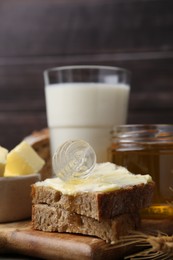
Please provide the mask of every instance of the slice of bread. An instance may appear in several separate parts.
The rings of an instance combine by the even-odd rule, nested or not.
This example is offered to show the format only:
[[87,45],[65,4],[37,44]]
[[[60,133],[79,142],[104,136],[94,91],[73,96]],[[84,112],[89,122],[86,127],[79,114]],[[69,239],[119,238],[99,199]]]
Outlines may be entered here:
[[89,217],[91,217],[99,221],[105,219],[113,218],[121,214],[130,213],[134,213],[138,211],[142,208],[149,206],[151,203],[154,185],[153,182],[149,182],[146,184],[142,184],[130,186],[127,186],[123,188],[107,192],[80,192],[73,194],[64,194],[58,190],[48,186],[45,186],[42,182],[38,185],[36,184],[32,185],[32,200],[33,204],[46,204],[53,207],[57,209],[63,209],[75,213]]
[[50,206],[43,204],[39,204],[37,205],[33,205],[32,214],[32,220],[33,228],[38,230],[52,232],[61,232],[74,233],[93,236],[99,237],[107,242],[112,244],[116,242],[119,237],[123,235],[127,235],[129,231],[138,228],[140,221],[138,212],[131,214],[124,214],[112,219],[107,219],[100,222],[98,220],[67,211],[63,209]]
[[45,162],[45,164],[41,170],[40,172],[41,174],[41,179],[43,180],[52,176],[51,156],[50,148],[49,131],[47,128],[46,128],[39,131],[35,131],[30,135],[25,137],[24,140],[29,143],[38,154]]
[[135,175],[131,173],[123,167],[108,163],[104,163],[102,164],[97,164],[93,170],[92,174],[88,178],[84,179],[80,178],[76,179],[72,179],[66,182],[57,177],[38,182],[32,185],[32,203],[33,201],[32,216],[33,228],[44,231],[55,232],[61,232],[76,233],[93,236],[96,236],[110,243],[114,243],[120,237],[135,229],[139,226],[139,210],[150,205],[153,193],[154,183],[149,175]]

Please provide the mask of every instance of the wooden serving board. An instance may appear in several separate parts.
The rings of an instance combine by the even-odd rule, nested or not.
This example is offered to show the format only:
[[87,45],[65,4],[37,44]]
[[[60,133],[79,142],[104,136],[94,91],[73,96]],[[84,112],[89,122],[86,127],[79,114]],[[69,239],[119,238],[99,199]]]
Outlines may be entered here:
[[23,221],[23,222],[4,224],[0,224],[0,253],[9,252],[13,252],[30,256],[38,257],[46,259],[62,259],[87,260],[92,259],[96,260],[107,259],[115,259],[116,254],[116,259],[120,259],[127,252],[122,248],[116,250],[111,246],[100,239],[93,237],[77,235],[70,234],[54,233],[50,233],[41,231],[37,231],[32,229],[30,221]]
[[[0,253],[10,252],[14,252],[20,254],[47,259],[59,259],[81,260],[86,260],[119,259],[123,259],[123,256],[127,255],[133,249],[125,247],[116,248],[106,243],[100,239],[93,237],[79,235],[56,233],[51,233],[33,230],[31,225],[31,221],[23,221],[21,222],[12,223],[6,224],[0,224]],[[162,222],[153,221],[143,221],[142,225],[143,229],[147,229],[149,230],[154,226],[157,230],[157,225],[159,228]],[[170,231],[171,226],[173,232],[173,222],[169,220],[166,224],[165,228]],[[167,231],[165,229],[161,231]]]

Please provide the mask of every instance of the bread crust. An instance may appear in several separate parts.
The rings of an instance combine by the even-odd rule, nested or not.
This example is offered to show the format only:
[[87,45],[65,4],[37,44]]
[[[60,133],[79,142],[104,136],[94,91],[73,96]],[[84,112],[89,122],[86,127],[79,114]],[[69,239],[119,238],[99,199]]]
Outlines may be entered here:
[[73,195],[69,195],[63,194],[59,191],[47,186],[32,185],[32,204],[46,204],[50,206],[55,207],[56,209],[60,208],[68,211],[89,217],[93,218],[100,221],[106,219],[110,219],[122,214],[129,213],[133,214],[143,208],[148,207],[151,203],[153,193],[154,185],[153,181],[147,184],[143,184],[125,187],[118,190],[107,192],[89,192],[77,193]]
[[33,206],[32,211],[33,212],[32,217],[32,222],[33,228],[38,230],[50,232],[63,232],[74,233],[93,236],[99,237],[109,243],[113,244],[118,240],[120,236],[127,235],[129,231],[138,228],[140,222],[139,213],[131,214],[124,214],[117,217],[113,219],[108,219],[101,221],[101,222],[95,219],[67,211],[63,209],[50,206],[42,204],[38,204]]
[[41,179],[44,180],[47,178],[51,178],[52,174],[51,156],[50,145],[49,130],[46,128],[39,131],[35,131],[30,135],[24,138],[24,140],[32,146],[32,147],[37,153],[45,162],[45,164],[41,170],[40,171],[41,175]]

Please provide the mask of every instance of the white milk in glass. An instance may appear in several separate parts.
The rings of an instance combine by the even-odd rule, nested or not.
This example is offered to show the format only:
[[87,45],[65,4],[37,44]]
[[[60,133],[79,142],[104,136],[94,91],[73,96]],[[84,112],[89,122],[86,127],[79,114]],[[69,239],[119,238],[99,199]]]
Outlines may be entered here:
[[61,144],[70,139],[82,139],[88,142],[95,150],[98,162],[107,161],[107,150],[110,145],[110,134],[111,128],[115,125],[126,123],[127,110],[130,86],[123,84],[88,83],[64,83],[60,84],[52,84],[45,87],[46,102],[48,126],[49,126],[51,138],[51,149],[53,154]]

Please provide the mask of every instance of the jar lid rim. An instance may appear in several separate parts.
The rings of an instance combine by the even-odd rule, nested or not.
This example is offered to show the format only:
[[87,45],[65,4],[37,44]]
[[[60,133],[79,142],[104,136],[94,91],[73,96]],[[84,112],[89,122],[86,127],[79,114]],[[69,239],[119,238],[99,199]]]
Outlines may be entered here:
[[139,125],[123,125],[115,126],[112,131],[112,137],[121,139],[127,142],[137,141],[138,142],[146,141],[151,143],[152,142],[168,142],[173,141],[173,125],[159,124],[142,125],[137,124]]

